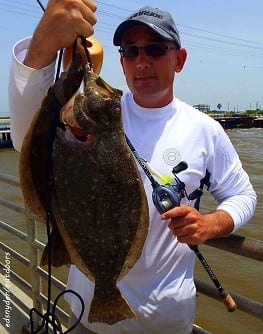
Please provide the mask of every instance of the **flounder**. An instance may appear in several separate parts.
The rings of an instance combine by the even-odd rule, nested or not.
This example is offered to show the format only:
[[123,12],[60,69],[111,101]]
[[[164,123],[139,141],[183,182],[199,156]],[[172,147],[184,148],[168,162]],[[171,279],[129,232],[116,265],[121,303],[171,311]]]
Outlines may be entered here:
[[[52,264],[58,266],[68,263],[75,264],[87,277],[95,282],[95,290],[89,314],[89,322],[104,322],[111,325],[120,320],[135,317],[134,313],[124,299],[116,285],[117,281],[123,278],[139,259],[147,235],[149,218],[147,200],[138,169],[131,152],[126,142],[122,122],[120,100],[122,92],[111,87],[91,70],[88,65],[83,69],[84,77],[84,92],[73,95],[78,88],[82,77],[79,70],[80,61],[77,57],[68,72],[51,87],[30,127],[24,140],[20,157],[20,180],[26,207],[35,214],[43,219],[50,217],[52,228],[51,240]],[[78,127],[89,136],[78,140],[66,125],[66,130],[59,122],[53,134],[50,125],[52,121],[52,109],[56,100],[68,110]],[[41,260],[42,265],[47,263],[47,245]],[[52,165],[52,178],[48,177]],[[50,147],[52,134],[54,138]]]

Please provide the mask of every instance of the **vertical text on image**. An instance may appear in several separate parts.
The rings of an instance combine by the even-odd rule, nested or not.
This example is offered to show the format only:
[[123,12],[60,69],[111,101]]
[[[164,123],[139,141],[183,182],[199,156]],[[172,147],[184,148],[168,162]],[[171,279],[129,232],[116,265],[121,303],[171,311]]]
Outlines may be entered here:
[[3,269],[4,273],[4,284],[3,288],[4,294],[2,301],[4,304],[4,310],[3,319],[7,328],[10,328],[11,324],[11,312],[12,308],[11,305],[10,288],[11,282],[10,278],[11,266],[10,252],[5,252],[5,261]]

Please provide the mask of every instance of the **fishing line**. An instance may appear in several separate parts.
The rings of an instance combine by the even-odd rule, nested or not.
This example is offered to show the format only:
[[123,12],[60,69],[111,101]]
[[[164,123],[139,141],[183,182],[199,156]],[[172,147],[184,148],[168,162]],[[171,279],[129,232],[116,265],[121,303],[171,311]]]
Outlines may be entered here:
[[83,47],[85,52],[85,56],[86,55],[90,71],[91,69],[92,71],[93,66],[89,51],[88,50],[87,45],[87,41],[85,37],[84,36],[80,36],[80,38],[82,42]]
[[40,0],[36,0],[39,5],[43,11],[44,13],[45,9],[43,5]]
[[[64,332],[65,334],[70,332],[79,324],[84,313],[85,306],[82,297],[76,292],[72,290],[65,290],[60,293],[55,300],[53,306],[51,304],[52,271],[51,236],[52,218],[54,222],[54,218],[52,212],[51,201],[54,183],[53,176],[53,160],[52,162],[53,145],[56,133],[56,128],[61,124],[60,119],[60,112],[61,106],[56,98],[55,93],[53,93],[52,100],[52,109],[48,139],[47,146],[48,157],[47,164],[47,192],[48,196],[47,201],[46,224],[47,240],[48,238],[47,246],[48,268],[48,286],[47,299],[46,312],[43,316],[37,309],[33,308],[30,311],[30,329],[32,334],[39,333],[45,326],[45,333],[49,333],[49,326],[51,324],[54,334],[63,334],[61,323],[56,315],[57,304],[62,295],[69,293],[73,294],[77,297],[81,304],[81,312],[74,325]],[[55,78],[55,82],[59,79],[63,54],[63,50],[60,50],[57,65],[57,69]],[[34,314],[35,312],[42,321],[41,324],[37,324],[38,328],[34,330]],[[90,67],[92,67],[91,59],[88,51],[84,44],[84,47]],[[43,11],[46,11],[40,0],[37,1]],[[74,50],[76,50],[75,43],[74,44]]]

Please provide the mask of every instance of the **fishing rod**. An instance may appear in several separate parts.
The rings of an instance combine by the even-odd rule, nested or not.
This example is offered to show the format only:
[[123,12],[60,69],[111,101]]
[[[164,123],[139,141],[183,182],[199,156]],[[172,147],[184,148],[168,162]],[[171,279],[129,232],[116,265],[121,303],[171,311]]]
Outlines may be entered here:
[[[180,206],[181,199],[185,197],[190,200],[200,199],[202,192],[199,188],[189,195],[187,193],[185,189],[185,185],[176,174],[180,172],[187,169],[188,167],[186,162],[182,161],[177,165],[173,168],[172,172],[174,176],[176,183],[174,184],[167,184],[161,185],[154,179],[151,171],[151,167],[147,161],[140,156],[126,135],[126,141],[132,152],[135,158],[149,179],[151,183],[153,190],[152,195],[152,199],[155,206],[159,213],[162,214],[171,209]],[[195,254],[206,271],[209,277],[212,281],[218,291],[219,295],[228,311],[231,312],[235,311],[237,309],[237,305],[231,296],[222,286],[205,258],[199,249],[197,245],[187,245]]]
[[[179,205],[182,198],[185,197],[189,198],[186,192],[184,183],[180,181],[176,174],[186,169],[187,165],[184,161],[175,166],[173,170],[174,178],[177,184],[168,184],[162,185],[157,182],[152,175],[149,165],[146,160],[142,159],[137,152],[127,137],[126,138],[127,142],[133,153],[136,159],[141,166],[151,182],[153,189],[152,197],[154,205],[161,214]],[[56,307],[58,298],[60,298],[63,293],[68,292],[73,293],[80,299],[82,306],[82,311],[76,323],[64,333],[68,333],[77,326],[84,312],[84,304],[80,295],[71,290],[66,290],[59,295],[54,304],[54,305],[51,311],[51,265],[50,218],[52,214],[51,211],[47,213],[47,233],[49,241],[48,256],[48,294],[47,311],[43,318],[42,326],[36,331],[34,331],[32,314],[34,310],[40,317],[41,315],[37,310],[32,309],[30,313],[31,323],[31,333],[38,333],[45,325],[46,333],[48,333],[48,323],[53,326],[54,333],[62,333],[61,325],[55,314]],[[235,310],[237,306],[231,296],[224,290],[204,257],[197,247],[199,246],[192,246],[188,245],[194,252],[203,266],[219,292],[220,296],[228,310],[231,312]],[[87,49],[85,39],[81,37],[82,42],[85,50],[89,65],[92,69],[92,63]],[[59,61],[56,79],[58,79],[63,50],[60,50]],[[49,147],[50,155],[52,152],[52,132]],[[38,3],[44,12],[46,10],[39,0],[37,0]],[[51,126],[51,133],[53,128],[56,124],[55,120]],[[50,173],[52,179],[52,160],[51,162]],[[51,185],[50,192],[52,191],[52,183]],[[60,108],[57,105],[55,109]],[[74,46],[72,50],[76,50]],[[57,113],[58,109],[54,111]]]

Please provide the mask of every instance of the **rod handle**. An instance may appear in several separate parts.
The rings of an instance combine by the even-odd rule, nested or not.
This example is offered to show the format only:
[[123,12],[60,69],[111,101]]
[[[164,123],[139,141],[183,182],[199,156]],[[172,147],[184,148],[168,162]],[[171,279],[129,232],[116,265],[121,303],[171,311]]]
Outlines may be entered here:
[[222,295],[221,293],[221,297],[226,308],[229,312],[234,312],[237,308],[238,307],[236,303],[229,293],[225,292]]

